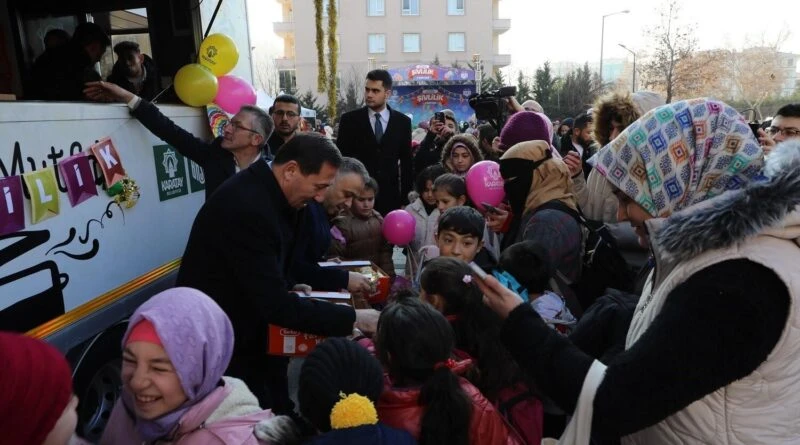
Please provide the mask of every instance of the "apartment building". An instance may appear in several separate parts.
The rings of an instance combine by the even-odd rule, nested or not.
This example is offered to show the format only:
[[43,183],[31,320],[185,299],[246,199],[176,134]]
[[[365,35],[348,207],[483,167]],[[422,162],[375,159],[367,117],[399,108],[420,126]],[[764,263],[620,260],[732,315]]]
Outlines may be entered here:
[[[458,63],[464,65],[478,55],[487,74],[495,68],[511,64],[510,55],[499,53],[499,36],[511,28],[511,20],[499,18],[499,0],[337,0],[338,20],[337,38],[339,43],[338,74],[343,85],[352,79],[360,82],[371,68],[389,68],[415,64],[431,64],[436,58],[444,67]],[[282,6],[282,20],[273,24],[274,32],[284,40],[284,55],[276,61],[281,89],[302,92],[316,89],[317,75],[317,52],[315,42],[315,17],[314,2],[310,0],[277,0]],[[322,19],[327,30],[327,14]],[[325,12],[329,0],[323,0]]]

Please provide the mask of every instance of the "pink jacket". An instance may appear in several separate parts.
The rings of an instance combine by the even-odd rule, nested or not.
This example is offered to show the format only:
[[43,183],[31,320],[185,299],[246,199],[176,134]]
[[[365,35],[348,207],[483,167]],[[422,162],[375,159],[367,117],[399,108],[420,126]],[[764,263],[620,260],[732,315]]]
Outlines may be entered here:
[[[175,445],[269,445],[269,443],[259,440],[254,433],[255,426],[261,421],[274,417],[270,410],[261,410],[254,396],[242,381],[225,376],[225,386],[216,389],[186,412],[180,421],[180,425],[175,440],[168,444]],[[100,445],[140,445],[145,443],[136,431],[133,420],[122,404],[121,400],[118,400],[113,410],[106,428],[100,441]]]

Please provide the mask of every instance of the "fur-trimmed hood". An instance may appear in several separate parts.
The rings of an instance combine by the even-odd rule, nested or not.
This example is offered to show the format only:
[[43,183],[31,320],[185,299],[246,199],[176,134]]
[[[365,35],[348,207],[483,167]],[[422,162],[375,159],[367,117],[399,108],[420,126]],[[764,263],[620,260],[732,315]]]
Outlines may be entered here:
[[727,193],[674,214],[665,220],[659,229],[650,233],[655,233],[654,246],[663,259],[680,262],[696,256],[706,251],[729,247],[755,235],[764,234],[784,239],[793,240],[800,246],[800,168],[800,141],[788,141],[778,145],[773,153],[767,158],[764,170],[765,180],[752,183],[743,189]]

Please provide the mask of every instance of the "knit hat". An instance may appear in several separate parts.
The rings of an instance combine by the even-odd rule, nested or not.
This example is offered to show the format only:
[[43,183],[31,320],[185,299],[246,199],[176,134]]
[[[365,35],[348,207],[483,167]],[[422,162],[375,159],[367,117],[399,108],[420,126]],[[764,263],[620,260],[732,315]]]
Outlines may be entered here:
[[541,140],[547,142],[556,158],[560,158],[556,149],[552,147],[553,131],[552,123],[548,117],[542,113],[525,111],[515,113],[507,120],[500,133],[501,149],[505,151],[515,145],[522,142]]
[[41,444],[60,418],[72,397],[72,384],[70,367],[62,354],[54,347],[40,340],[14,333],[0,332],[0,392],[2,396],[0,403],[0,429],[3,435],[2,442],[12,444]]
[[324,432],[331,430],[331,413],[335,405],[342,400],[342,395],[358,394],[367,398],[373,403],[377,401],[383,389],[383,370],[378,360],[360,345],[342,338],[330,338],[318,345],[309,355],[302,366],[299,381],[298,401],[301,414],[319,430]]

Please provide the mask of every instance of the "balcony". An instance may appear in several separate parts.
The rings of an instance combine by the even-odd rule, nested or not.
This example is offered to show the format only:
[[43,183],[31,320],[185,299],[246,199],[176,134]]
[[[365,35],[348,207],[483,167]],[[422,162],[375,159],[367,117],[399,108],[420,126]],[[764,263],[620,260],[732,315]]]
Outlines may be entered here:
[[278,70],[295,69],[295,58],[278,57],[280,58],[275,58],[275,65]]
[[509,54],[495,54],[493,57],[493,65],[498,68],[507,66],[511,64],[511,55]]
[[282,22],[273,22],[273,31],[279,36],[283,37],[294,34],[295,26],[294,22],[290,21],[284,21]]
[[509,30],[511,26],[511,19],[493,19],[493,31],[498,34],[501,34]]

